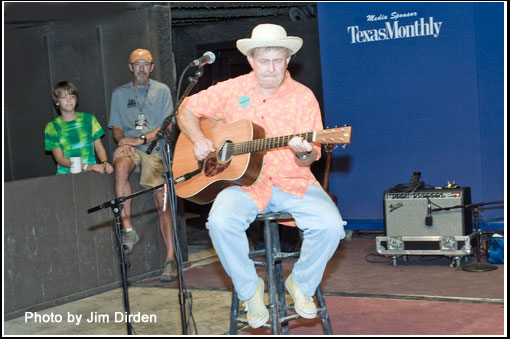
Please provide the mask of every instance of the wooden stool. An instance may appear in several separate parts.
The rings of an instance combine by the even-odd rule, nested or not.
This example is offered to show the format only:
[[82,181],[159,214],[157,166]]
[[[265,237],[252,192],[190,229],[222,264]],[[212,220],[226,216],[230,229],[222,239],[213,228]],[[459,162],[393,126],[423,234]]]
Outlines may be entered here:
[[[265,249],[251,252],[249,254],[250,258],[257,257],[265,255],[265,262],[261,262],[255,261],[255,266],[260,267],[266,267],[269,301],[268,308],[270,316],[270,325],[266,324],[262,327],[270,328],[273,335],[282,334],[289,334],[289,321],[301,318],[298,314],[287,315],[288,310],[295,313],[294,307],[286,305],[282,265],[282,260],[299,257],[301,251],[291,252],[292,253],[281,252],[280,245],[278,225],[278,221],[288,221],[293,219],[292,215],[288,213],[269,213],[267,214],[259,214],[255,221],[264,221],[264,237]],[[239,310],[239,300],[234,287],[232,294],[230,329],[229,334],[238,334],[238,323],[247,324],[246,319],[239,317],[247,312]],[[320,284],[315,292],[315,296],[318,304],[318,315],[321,317],[324,334],[328,335],[333,334],[327,309]]]

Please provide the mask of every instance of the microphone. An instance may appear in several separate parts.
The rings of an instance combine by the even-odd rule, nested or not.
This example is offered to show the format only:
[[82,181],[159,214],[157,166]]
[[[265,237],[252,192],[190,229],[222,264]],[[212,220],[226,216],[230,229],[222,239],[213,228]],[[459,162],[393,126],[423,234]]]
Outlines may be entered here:
[[205,52],[203,56],[195,60],[190,63],[190,66],[198,66],[200,67],[206,64],[210,64],[214,63],[215,59],[215,54],[212,52],[209,51]]
[[204,161],[205,160],[201,160],[197,162],[198,164],[198,169],[192,172],[185,174],[180,177],[175,179],[175,183],[179,183],[190,179],[194,176],[202,172]]
[[427,197],[428,203],[427,214],[425,220],[425,225],[428,226],[432,226],[433,222],[432,219],[431,210],[431,206],[430,201]]

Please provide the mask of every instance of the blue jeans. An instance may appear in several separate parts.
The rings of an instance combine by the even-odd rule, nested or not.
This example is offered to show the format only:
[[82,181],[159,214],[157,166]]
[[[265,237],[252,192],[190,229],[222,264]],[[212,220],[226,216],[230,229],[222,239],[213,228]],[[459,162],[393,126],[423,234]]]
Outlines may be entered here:
[[286,212],[292,214],[298,227],[303,231],[303,239],[301,249],[301,254],[294,266],[291,274],[294,281],[305,295],[312,296],[321,281],[327,263],[334,253],[341,239],[345,238],[344,222],[336,206],[320,186],[311,184],[303,198],[282,191],[274,185],[270,200],[264,211],[260,212],[250,196],[237,186],[228,187],[219,193],[211,209],[206,225],[215,249],[226,272],[231,278],[240,300],[247,300],[253,296],[257,288],[258,278],[253,261],[249,257],[249,244],[246,231],[259,213]]

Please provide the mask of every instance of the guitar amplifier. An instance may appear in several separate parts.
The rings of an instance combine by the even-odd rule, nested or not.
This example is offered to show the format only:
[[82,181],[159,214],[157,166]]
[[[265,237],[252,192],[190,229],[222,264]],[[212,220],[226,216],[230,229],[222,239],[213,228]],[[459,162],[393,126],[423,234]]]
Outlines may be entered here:
[[415,237],[426,236],[460,236],[472,234],[472,222],[470,209],[460,208],[438,211],[434,211],[434,209],[463,205],[471,203],[470,188],[466,187],[460,188],[423,189],[418,189],[414,192],[396,192],[390,189],[384,192],[384,224],[386,236],[411,236]]
[[[413,192],[401,192],[391,189],[384,192],[384,218],[385,236],[376,236],[376,247],[378,253],[387,256],[391,256],[393,266],[397,266],[397,258],[402,255],[405,259],[408,255],[438,255],[452,258],[451,267],[459,267],[461,258],[472,254],[474,246],[475,233],[472,233],[472,221],[471,210],[459,206],[471,204],[470,187],[462,188],[418,189]],[[450,209],[440,210],[440,208],[456,207]]]

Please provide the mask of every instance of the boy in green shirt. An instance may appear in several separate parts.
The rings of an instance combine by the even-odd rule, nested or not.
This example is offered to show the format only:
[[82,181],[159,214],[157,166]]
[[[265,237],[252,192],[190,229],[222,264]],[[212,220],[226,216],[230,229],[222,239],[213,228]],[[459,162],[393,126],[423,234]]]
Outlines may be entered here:
[[[62,81],[57,84],[54,89],[53,97],[55,104],[61,115],[46,125],[45,132],[45,150],[51,151],[57,163],[57,175],[70,173],[71,164],[70,157],[81,157],[81,167],[83,171],[95,171],[101,173],[113,173],[113,168],[107,161],[107,155],[100,138],[104,135],[104,131],[95,117],[95,116],[89,113],[81,113],[75,111],[78,100],[78,92],[76,86],[70,82],[66,81]],[[95,151],[100,160],[102,164],[96,164]]]

